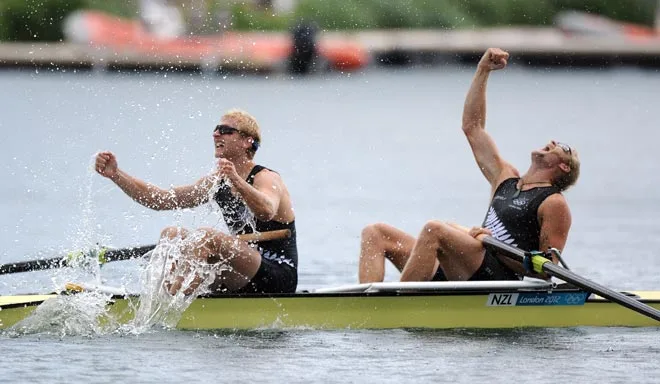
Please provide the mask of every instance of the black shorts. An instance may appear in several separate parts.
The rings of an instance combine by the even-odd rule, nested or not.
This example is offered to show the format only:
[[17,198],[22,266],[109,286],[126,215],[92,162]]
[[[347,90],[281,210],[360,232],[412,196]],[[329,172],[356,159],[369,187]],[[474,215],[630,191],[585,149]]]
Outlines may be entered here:
[[261,263],[254,277],[243,287],[235,291],[230,291],[222,282],[219,278],[209,286],[211,293],[232,293],[241,294],[245,293],[256,294],[283,293],[295,293],[297,286],[297,270],[293,265],[292,260],[287,260],[284,256],[278,255],[273,256],[273,254],[258,247],[258,250],[261,255]]
[[[486,249],[484,256],[483,262],[476,272],[467,281],[480,281],[503,280],[520,280],[521,278],[512,270],[506,266],[490,251]],[[439,267],[432,279],[432,281],[448,281],[442,269]]]
[[296,268],[284,263],[273,260],[266,259],[262,255],[260,267],[255,275],[248,284],[234,293],[295,293],[297,285],[297,272]]

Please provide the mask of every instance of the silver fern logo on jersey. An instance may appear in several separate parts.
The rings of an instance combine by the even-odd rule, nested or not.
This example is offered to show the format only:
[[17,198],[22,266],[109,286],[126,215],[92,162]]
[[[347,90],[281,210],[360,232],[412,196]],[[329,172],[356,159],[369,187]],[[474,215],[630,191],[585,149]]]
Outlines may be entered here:
[[492,206],[489,209],[484,225],[485,228],[491,231],[493,237],[498,240],[513,246],[518,246],[514,239],[500,219]]

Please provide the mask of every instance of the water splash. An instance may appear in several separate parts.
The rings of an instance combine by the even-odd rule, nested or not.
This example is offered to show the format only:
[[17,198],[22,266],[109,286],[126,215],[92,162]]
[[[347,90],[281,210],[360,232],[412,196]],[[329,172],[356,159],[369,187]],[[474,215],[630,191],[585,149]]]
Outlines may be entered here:
[[[156,329],[174,329],[184,312],[199,295],[209,293],[211,285],[220,274],[229,269],[225,266],[211,265],[205,262],[192,260],[183,256],[182,249],[189,249],[201,240],[204,232],[198,231],[190,234],[185,238],[164,239],[151,251],[146,255],[140,280],[141,289],[137,301],[128,301],[128,310],[134,314],[129,321],[125,321],[126,311],[114,312],[110,310],[113,295],[125,295],[125,292],[112,292],[93,284],[81,284],[87,291],[69,295],[64,294],[44,301],[29,316],[13,326],[5,333],[16,336],[30,334],[53,334],[61,337],[70,336],[99,336],[111,333],[138,335]],[[172,296],[167,290],[168,283],[175,276],[183,276],[182,288]],[[197,277],[201,280],[191,292],[187,292]]]
[[[175,328],[183,313],[194,300],[198,296],[209,292],[211,285],[219,274],[228,269],[224,266],[210,265],[205,262],[183,257],[182,249],[189,249],[202,238],[204,232],[198,231],[192,233],[185,238],[162,239],[154,249],[147,254],[148,264],[144,267],[140,284],[141,288],[140,297],[135,312],[134,320],[121,327],[123,332],[139,334],[159,326],[165,328]],[[172,295],[167,291],[168,284],[177,276],[184,277],[181,288],[176,294]],[[188,289],[196,278],[202,279],[198,286],[188,293]]]
[[106,308],[110,295],[97,292],[83,292],[75,295],[62,295],[45,301],[34,310],[28,317],[17,323],[8,330],[6,334],[17,336],[31,334],[54,334],[60,337],[71,336],[85,336],[90,337],[103,335],[118,328],[117,321],[107,312]]
[[[139,300],[128,302],[129,308],[134,315],[130,321],[117,320],[125,314],[116,314],[109,311],[112,294],[94,290],[70,295],[64,295],[47,300],[38,307],[25,319],[14,326],[10,332],[17,335],[38,333],[55,334],[62,336],[96,336],[116,332],[120,334],[140,334],[159,327],[167,329],[175,327],[184,312],[197,296],[208,293],[212,284],[220,274],[229,269],[226,265],[211,265],[205,262],[184,257],[182,250],[187,252],[202,241],[205,231],[192,231],[184,238],[164,239],[142,259],[140,281]],[[98,243],[100,226],[95,222],[95,209],[92,186],[95,173],[91,169],[82,202],[82,218],[77,224],[74,241],[75,248],[85,250],[81,254],[72,264],[73,268],[61,269],[51,278],[55,287],[62,287],[71,281],[83,281],[91,274],[96,283],[90,284],[102,287],[100,266],[97,261]],[[230,231],[213,198],[219,178],[209,190],[209,203],[205,205],[206,214],[213,214],[214,229],[226,233]],[[183,276],[182,290],[171,296],[166,289],[167,284],[175,276]],[[191,293],[187,289],[197,276],[201,281]]]
[[[186,254],[190,253],[191,249],[201,243],[206,233],[202,231],[191,231],[185,237],[179,236],[170,239],[166,238],[160,240],[156,247],[142,258],[147,261],[142,266],[140,281],[139,301],[134,309],[135,316],[131,322],[121,327],[121,332],[140,334],[156,327],[169,328],[174,328],[189,305],[199,296],[210,292],[210,287],[220,274],[230,269],[229,266],[217,264],[211,265],[204,261],[184,257],[184,249]],[[202,206],[201,216],[207,215],[215,222],[211,225],[214,229],[229,234],[229,229],[221,212],[213,198],[219,187],[220,178],[213,178],[209,181],[214,184],[208,189],[208,203]],[[168,284],[172,282],[177,275],[184,278],[180,290],[172,296],[167,290]],[[190,293],[189,288],[195,278],[201,279],[198,286]]]
[[100,244],[108,244],[110,240],[108,235],[101,235],[101,225],[97,222],[96,207],[96,201],[94,197],[94,180],[98,177],[94,171],[95,155],[90,158],[88,166],[87,179],[82,185],[80,192],[81,210],[80,219],[73,222],[74,228],[73,234],[69,236],[73,249],[78,251],[68,252],[74,261],[71,265],[75,268],[58,269],[51,278],[54,287],[63,287],[67,282],[74,281],[85,281],[91,277],[95,280],[96,284],[101,284],[101,276],[100,265],[97,260],[96,256],[100,250]]

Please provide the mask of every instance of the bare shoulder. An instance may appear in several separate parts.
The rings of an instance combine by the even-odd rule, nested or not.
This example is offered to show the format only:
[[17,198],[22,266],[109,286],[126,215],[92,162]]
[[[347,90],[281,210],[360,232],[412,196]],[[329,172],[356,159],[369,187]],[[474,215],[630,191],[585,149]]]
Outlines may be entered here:
[[492,193],[494,194],[499,185],[506,180],[512,178],[519,178],[520,174],[518,170],[511,164],[509,162],[503,161],[502,164],[502,169],[500,173],[491,186],[492,188]]
[[540,207],[547,207],[553,209],[561,209],[563,208],[567,210],[569,209],[567,200],[563,194],[559,193],[555,193],[547,197],[542,203]]
[[555,193],[544,200],[539,207],[539,215],[541,218],[546,217],[557,217],[570,222],[571,218],[570,208],[569,207],[568,202],[563,194],[559,193]]
[[288,190],[281,177],[280,174],[272,170],[264,169],[255,175],[253,186],[258,190],[268,196],[274,204],[275,214],[269,218],[282,223],[288,223],[296,219],[292,208],[290,196]]
[[285,188],[284,183],[279,173],[265,168],[254,176],[254,186],[257,188],[265,187],[280,190]]
[[271,170],[267,168],[263,168],[262,170],[257,173],[254,177],[255,181],[260,180],[281,180],[281,177],[279,173],[275,171]]

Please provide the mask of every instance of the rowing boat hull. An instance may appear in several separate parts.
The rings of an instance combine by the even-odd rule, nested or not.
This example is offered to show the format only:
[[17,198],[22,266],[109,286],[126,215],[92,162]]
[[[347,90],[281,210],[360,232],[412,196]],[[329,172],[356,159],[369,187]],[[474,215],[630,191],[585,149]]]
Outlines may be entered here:
[[[512,305],[505,302],[493,304],[493,292],[465,292],[423,293],[380,292],[376,293],[302,293],[269,297],[257,296],[230,296],[196,299],[184,313],[176,328],[187,330],[244,329],[285,329],[289,328],[330,329],[372,329],[417,328],[439,329],[456,328],[497,328],[607,326],[643,327],[660,326],[659,322],[618,305],[596,297],[589,298],[584,305]],[[28,316],[42,302],[58,295],[0,296],[0,329],[9,328]],[[131,320],[138,297],[114,297],[108,305],[108,314],[121,323]],[[643,302],[660,310],[660,291],[655,291],[633,292]],[[501,291],[496,294],[500,299],[514,296],[518,291]]]

